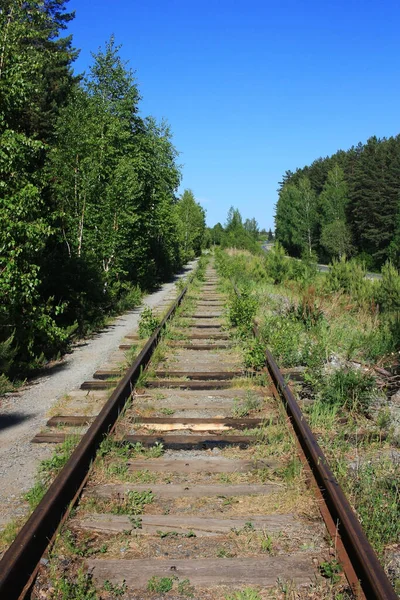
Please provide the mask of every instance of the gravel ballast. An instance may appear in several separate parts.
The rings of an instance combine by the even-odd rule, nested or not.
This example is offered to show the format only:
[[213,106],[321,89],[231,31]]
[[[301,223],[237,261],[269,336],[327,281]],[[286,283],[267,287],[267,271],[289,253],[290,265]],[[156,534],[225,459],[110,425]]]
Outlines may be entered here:
[[47,413],[58,400],[73,390],[79,389],[83,381],[91,379],[94,372],[106,363],[123,338],[137,328],[141,312],[144,305],[155,308],[176,290],[175,283],[178,278],[185,277],[194,268],[196,261],[189,263],[182,274],[176,277],[173,282],[162,285],[158,291],[145,297],[142,306],[119,316],[106,328],[88,339],[82,340],[75,344],[71,353],[66,355],[62,360],[54,364],[43,374],[29,381],[16,392],[8,394],[1,398],[0,431],[0,528],[4,526],[13,518],[26,514],[28,504],[22,499],[23,494],[33,486],[40,461],[52,455],[55,446],[32,444],[31,439],[44,427],[47,420]]

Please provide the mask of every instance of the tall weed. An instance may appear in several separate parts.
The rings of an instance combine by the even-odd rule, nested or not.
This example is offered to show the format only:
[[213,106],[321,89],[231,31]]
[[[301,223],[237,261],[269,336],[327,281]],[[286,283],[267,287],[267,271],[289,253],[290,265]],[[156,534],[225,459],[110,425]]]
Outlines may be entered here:
[[251,296],[249,290],[245,289],[242,289],[239,296],[235,294],[232,299],[228,309],[228,317],[231,325],[245,331],[251,330],[258,305],[257,300],[254,296]]
[[262,338],[281,367],[290,367],[304,364],[304,356],[308,349],[307,339],[304,336],[304,329],[301,323],[287,316],[279,315],[270,315],[265,318],[261,331]]

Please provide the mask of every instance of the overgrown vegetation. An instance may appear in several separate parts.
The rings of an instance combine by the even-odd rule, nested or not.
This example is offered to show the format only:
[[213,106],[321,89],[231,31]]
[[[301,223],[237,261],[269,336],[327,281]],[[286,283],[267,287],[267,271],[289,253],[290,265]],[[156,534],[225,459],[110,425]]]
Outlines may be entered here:
[[[220,273],[234,280],[240,289],[245,289],[245,307],[232,295],[230,306],[245,352],[245,359],[250,367],[260,365],[267,346],[280,366],[299,368],[300,381],[296,384],[299,400],[304,403],[303,410],[313,430],[318,434],[320,442],[337,477],[346,492],[360,519],[367,535],[385,565],[389,562],[388,547],[397,542],[399,534],[400,467],[387,451],[400,442],[400,434],[387,401],[396,388],[385,389],[385,379],[377,378],[376,363],[393,374],[399,373],[400,334],[399,329],[400,275],[391,262],[387,263],[382,270],[382,279],[376,282],[365,279],[365,269],[354,261],[337,260],[329,274],[318,273],[312,256],[300,261],[287,258],[278,244],[265,258],[238,250],[216,251],[216,261]],[[281,452],[288,452],[273,425],[264,429],[262,441],[268,448],[269,442]],[[340,575],[333,561],[321,566],[321,573],[334,584]],[[290,460],[280,475],[289,481],[297,475],[299,465]],[[254,317],[258,322],[259,338],[254,341],[249,326]],[[249,413],[244,403],[237,406],[237,415]],[[360,461],[354,468],[354,456]],[[241,315],[246,326],[242,327]],[[251,309],[246,317],[248,305]]]
[[159,325],[158,319],[154,315],[152,310],[150,307],[146,306],[143,310],[140,317],[138,329],[140,339],[141,338],[147,338],[156,330]]

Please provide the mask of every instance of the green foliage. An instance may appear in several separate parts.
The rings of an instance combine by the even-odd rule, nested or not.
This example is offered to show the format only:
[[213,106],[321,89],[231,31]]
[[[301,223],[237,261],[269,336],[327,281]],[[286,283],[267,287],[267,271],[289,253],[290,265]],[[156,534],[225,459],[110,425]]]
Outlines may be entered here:
[[31,510],[35,509],[36,507],[42,499],[47,490],[48,486],[64,466],[70,457],[79,439],[79,436],[72,436],[57,446],[53,454],[49,459],[45,459],[40,463],[39,470],[38,479],[32,488],[26,493],[24,497],[28,502]]
[[142,311],[139,323],[138,330],[140,338],[146,338],[150,336],[156,330],[159,325],[159,320],[153,315],[153,311],[150,307],[146,306]]
[[287,315],[270,315],[265,317],[261,330],[262,338],[278,363],[282,367],[287,367],[305,364],[305,357],[307,356],[309,346],[304,336],[304,328],[301,323]]
[[300,256],[308,217],[305,212],[302,199],[304,195],[304,181],[308,181],[311,190],[318,199],[316,208],[313,238],[319,258],[324,261],[347,254],[357,254],[369,268],[380,268],[388,258],[400,267],[400,206],[399,202],[400,136],[387,139],[370,138],[365,145],[359,144],[345,152],[339,151],[331,157],[315,160],[312,164],[293,172],[287,171],[282,179],[276,211],[276,236],[291,256]]
[[259,339],[255,338],[251,338],[245,342],[244,347],[244,363],[247,368],[252,368],[256,370],[262,369],[265,365],[266,361],[265,350],[265,346]]
[[[236,418],[240,418],[248,416],[250,412],[256,410],[257,412],[260,408],[261,403],[260,399],[256,396],[250,391],[247,391],[245,400],[238,399],[234,399],[232,415]],[[265,361],[265,350],[264,352],[264,363]]]
[[376,294],[376,298],[381,310],[387,312],[400,313],[400,276],[399,272],[389,260],[382,268],[382,278],[378,286]]
[[317,264],[315,255],[304,251],[300,260],[294,259],[290,260],[290,267],[287,279],[295,281],[306,287],[312,284],[316,279],[318,272]]
[[174,580],[170,577],[159,577],[153,576],[148,582],[147,587],[147,591],[154,592],[163,594],[169,592],[173,588],[173,584]]
[[282,188],[277,206],[276,221],[276,238],[293,256],[300,256],[304,250],[311,254],[316,244],[317,238],[317,226],[318,222],[317,211],[317,197],[308,177],[303,176],[295,183],[286,183]]
[[398,541],[398,526],[400,519],[400,467],[389,460],[383,459],[379,461],[366,462],[359,467],[353,475],[349,477],[348,487],[362,525],[370,541],[379,554],[383,553],[385,546]]
[[368,414],[371,403],[376,396],[377,391],[374,377],[361,371],[351,370],[342,368],[335,371],[324,381],[321,392],[321,397],[323,401],[330,405],[337,405],[346,409],[357,413]]
[[267,253],[266,262],[266,270],[268,275],[272,280],[274,284],[279,284],[283,282],[288,276],[290,268],[290,264],[287,258],[286,258],[284,249],[282,245],[278,242],[276,242],[271,250]]
[[14,387],[14,386],[4,374],[0,374],[0,396],[8,392],[13,391]]
[[41,463],[39,469],[40,476],[47,482],[55,477],[61,470],[69,459],[79,440],[79,436],[66,437],[65,441],[58,445],[57,446],[52,456],[48,459],[44,459]]
[[153,493],[149,490],[147,490],[140,492],[136,490],[129,490],[123,500],[119,501],[112,509],[111,512],[114,514],[126,514],[135,516],[143,513],[144,506],[153,502],[154,497]]
[[193,586],[191,585],[190,580],[186,578],[181,581],[179,581],[177,588],[177,590],[180,595],[192,598],[194,595],[195,590]]
[[364,287],[364,279],[366,272],[362,264],[354,260],[346,261],[346,259],[343,255],[340,260],[333,260],[331,267],[326,276],[326,284],[328,289],[335,292],[342,291],[349,293],[357,293]]
[[71,580],[66,577],[57,575],[57,576],[52,577],[53,591],[54,597],[58,600],[97,600],[98,596],[92,580],[92,576],[84,571],[83,569],[80,569],[75,579]]
[[62,38],[62,32],[74,15],[65,11],[66,0],[14,3],[7,0],[0,14],[0,30],[4,32],[0,64],[0,245],[2,249],[0,261],[0,361],[3,374],[20,377],[67,350],[71,334],[84,334],[103,323],[107,315],[132,308],[139,303],[142,289],[149,289],[176,271],[194,253],[200,253],[205,211],[187,194],[177,203],[175,194],[181,178],[168,124],[139,116],[140,93],[133,74],[123,61],[113,37],[95,54],[87,77],[81,80],[72,76],[71,65],[77,54],[71,45],[71,38]]
[[194,193],[190,190],[185,190],[182,195],[176,206],[177,213],[180,225],[180,234],[182,249],[182,256],[184,261],[190,260],[201,253],[205,231],[205,211],[195,200]]
[[334,560],[322,562],[319,567],[319,570],[322,576],[330,580],[332,584],[338,583],[340,580],[340,574],[342,570],[340,563],[336,559],[332,559]]
[[258,248],[257,242],[258,226],[255,219],[247,220],[243,225],[242,217],[238,209],[236,209],[232,206],[228,211],[227,220],[224,231],[221,236],[221,246],[224,248],[228,248],[245,249],[250,251],[257,252]]
[[125,581],[120,585],[111,583],[108,579],[104,582],[103,589],[106,591],[112,594],[114,598],[118,598],[124,596],[126,592],[127,588]]
[[257,310],[257,299],[253,296],[250,293],[247,289],[242,289],[239,296],[235,294],[230,303],[228,311],[228,317],[232,326],[247,331],[251,329],[253,324],[253,320]]
[[371,331],[363,335],[359,342],[364,356],[367,360],[374,361],[378,360],[382,356],[388,355],[400,348],[400,324],[398,319],[389,315],[383,315],[380,319],[376,327]]
[[318,325],[323,320],[324,316],[322,311],[318,305],[316,298],[315,288],[310,285],[303,293],[297,306],[294,311],[294,314],[297,319],[303,323],[307,330]]
[[118,312],[122,312],[130,310],[140,305],[142,297],[142,291],[138,285],[127,282],[122,283],[116,282],[112,288],[112,293],[115,298],[115,310]]
[[42,499],[47,489],[45,485],[42,481],[37,481],[34,485],[24,496],[24,498],[28,503],[31,510],[34,510],[39,503]]
[[82,557],[89,557],[100,553],[103,554],[107,551],[107,546],[104,544],[97,550],[91,543],[90,537],[84,537],[81,539],[75,533],[68,529],[62,533],[62,541],[68,552],[75,556]]
[[321,245],[326,251],[329,257],[342,257],[351,254],[352,250],[351,235],[350,231],[344,220],[336,220],[323,226],[320,241]]
[[13,349],[12,345],[14,340],[14,333],[2,342],[0,340],[0,372],[5,373],[9,371],[11,365],[17,351],[15,347]]

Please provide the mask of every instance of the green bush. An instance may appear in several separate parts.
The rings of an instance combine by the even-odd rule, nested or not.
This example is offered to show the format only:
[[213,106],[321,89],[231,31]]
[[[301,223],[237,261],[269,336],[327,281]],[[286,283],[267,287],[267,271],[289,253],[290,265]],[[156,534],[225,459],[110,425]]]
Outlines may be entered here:
[[382,311],[389,312],[400,313],[400,274],[389,260],[382,268],[382,278],[376,292],[376,299]]
[[154,316],[151,308],[147,306],[142,311],[139,323],[138,330],[140,338],[145,338],[151,336],[152,334],[159,325],[159,320]]
[[115,300],[115,312],[123,312],[132,309],[141,304],[142,295],[142,291],[138,285],[134,285],[128,282],[121,283],[117,282],[113,287],[113,296],[119,299]]
[[252,368],[257,370],[261,369],[265,366],[266,360],[265,350],[265,346],[259,339],[255,338],[251,338],[245,343],[244,348],[244,363],[247,368]]
[[365,266],[354,260],[346,261],[345,257],[343,257],[339,260],[333,260],[331,266],[330,270],[327,274],[326,279],[326,285],[329,290],[334,292],[343,291],[350,294],[360,291],[363,286],[366,273]]
[[382,357],[390,354],[400,348],[400,320],[389,315],[385,315],[380,318],[379,325],[367,333],[360,336],[358,343],[361,350],[362,354],[367,361],[375,361]]
[[253,324],[253,320],[257,311],[257,300],[255,297],[251,296],[249,291],[245,289],[241,289],[239,297],[236,293],[233,297],[228,310],[228,317],[231,325],[247,331],[251,329]]
[[275,359],[281,367],[290,367],[304,364],[304,357],[308,349],[307,341],[304,335],[304,328],[302,324],[296,320],[285,315],[272,315],[266,317],[261,330],[262,338],[269,348]]
[[271,250],[267,254],[265,261],[267,274],[272,280],[274,284],[279,284],[288,278],[289,273],[290,269],[290,260],[286,257],[284,249],[282,245],[276,242]]
[[316,278],[318,274],[318,270],[316,258],[314,255],[310,255],[309,252],[304,252],[301,260],[292,259],[290,260],[289,279],[299,282],[303,287],[308,286],[312,284]]

